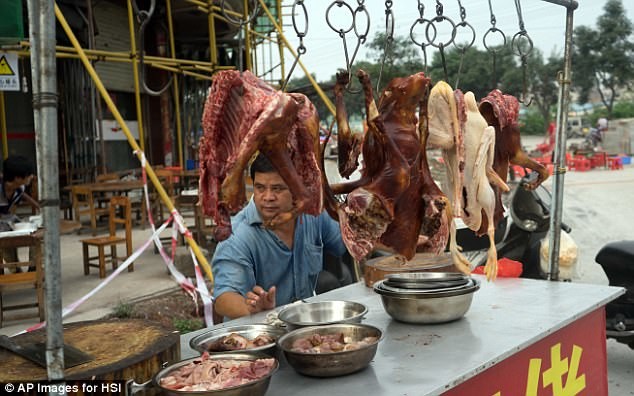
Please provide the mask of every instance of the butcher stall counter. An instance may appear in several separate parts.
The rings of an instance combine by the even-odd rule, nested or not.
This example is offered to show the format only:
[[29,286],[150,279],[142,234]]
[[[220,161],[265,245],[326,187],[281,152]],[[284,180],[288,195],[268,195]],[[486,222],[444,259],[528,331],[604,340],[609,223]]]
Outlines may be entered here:
[[[384,333],[374,359],[366,369],[346,376],[330,378],[312,378],[297,373],[282,359],[279,370],[271,379],[268,395],[450,395],[488,396],[539,395],[608,395],[604,305],[625,292],[622,288],[589,284],[555,282],[527,279],[500,279],[490,283],[480,276],[473,276],[481,281],[481,288],[476,292],[470,309],[462,319],[450,323],[433,325],[414,325],[394,321],[384,310],[379,296],[361,282],[314,297],[308,301],[342,300],[357,301],[368,306],[368,312],[363,322],[381,328]],[[209,330],[204,329],[181,336],[182,359],[199,355],[188,346],[190,338]],[[266,312],[220,324],[215,327],[249,323],[266,323]]]

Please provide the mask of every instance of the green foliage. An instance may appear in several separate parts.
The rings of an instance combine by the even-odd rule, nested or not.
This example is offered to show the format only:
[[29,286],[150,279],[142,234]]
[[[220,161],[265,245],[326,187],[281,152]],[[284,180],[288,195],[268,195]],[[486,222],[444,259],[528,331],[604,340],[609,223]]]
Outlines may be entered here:
[[617,91],[628,86],[634,78],[634,42],[630,39],[634,29],[632,23],[627,17],[621,0],[608,0],[604,7],[604,13],[598,17],[596,30],[586,26],[579,26],[574,31],[574,41],[573,82],[579,93],[579,103],[586,103],[593,89],[598,91],[610,119],[612,114],[617,95]]
[[545,135],[546,131],[544,127],[546,122],[540,112],[535,109],[528,111],[525,115],[521,117],[521,133],[524,135]]
[[132,318],[134,313],[134,305],[129,303],[126,303],[121,301],[114,307],[113,311],[113,315],[116,317],[121,319]]
[[188,333],[194,331],[201,329],[204,327],[202,320],[192,319],[174,319],[173,324],[174,328],[182,334]]
[[592,126],[596,125],[598,118],[608,118],[609,120],[625,118],[634,118],[634,102],[628,101],[623,101],[615,104],[612,111],[611,116],[605,106],[594,110],[592,114],[588,118]]

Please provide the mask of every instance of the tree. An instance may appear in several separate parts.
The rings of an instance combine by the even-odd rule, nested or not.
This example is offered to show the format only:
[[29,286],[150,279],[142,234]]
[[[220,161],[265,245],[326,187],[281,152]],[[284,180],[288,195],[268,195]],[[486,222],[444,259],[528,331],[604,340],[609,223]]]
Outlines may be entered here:
[[633,24],[627,17],[621,0],[607,0],[604,9],[604,14],[597,18],[597,31],[587,26],[579,26],[574,31],[574,41],[573,83],[575,87],[579,89],[579,103],[586,103],[593,88],[597,91],[608,112],[608,117],[612,116],[613,107],[620,89],[630,87],[631,82],[634,78],[634,43],[631,38],[633,31]]
[[553,115],[551,109],[557,103],[558,93],[558,87],[556,81],[558,71],[563,67],[563,58],[551,54],[547,62],[544,63],[542,53],[538,50],[534,50],[528,60],[529,78],[533,103],[536,107],[543,120],[543,127],[542,131],[546,131]]

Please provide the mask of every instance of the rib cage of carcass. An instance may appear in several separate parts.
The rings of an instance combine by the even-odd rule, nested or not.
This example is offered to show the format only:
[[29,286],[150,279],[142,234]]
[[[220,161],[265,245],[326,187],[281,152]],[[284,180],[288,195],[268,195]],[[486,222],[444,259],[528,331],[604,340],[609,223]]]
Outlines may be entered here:
[[320,169],[318,128],[320,119],[313,105],[303,94],[281,92],[268,85],[248,71],[241,72],[232,70],[215,73],[205,106],[202,121],[204,131],[199,148],[200,171],[199,194],[204,214],[213,217],[216,224],[215,237],[218,242],[231,236],[230,215],[238,211],[246,202],[244,174],[250,160],[257,151],[264,153],[279,172],[292,193],[294,206],[290,212],[281,213],[264,225],[272,228],[302,213],[317,215],[323,210],[322,173]]

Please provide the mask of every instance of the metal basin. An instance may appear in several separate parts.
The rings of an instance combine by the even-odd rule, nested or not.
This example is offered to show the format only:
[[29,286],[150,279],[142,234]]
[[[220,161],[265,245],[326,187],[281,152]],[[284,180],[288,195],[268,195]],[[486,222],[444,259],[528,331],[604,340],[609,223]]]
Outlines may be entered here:
[[[190,347],[202,353],[207,352],[210,354],[227,354],[239,352],[251,352],[264,353],[270,356],[277,357],[277,349],[276,342],[282,335],[286,334],[286,330],[276,326],[264,324],[246,324],[244,325],[238,325],[215,329],[206,332],[194,337],[190,341]],[[269,344],[257,347],[233,351],[211,351],[210,346],[215,342],[222,338],[231,334],[235,333],[248,339],[252,340],[261,335],[267,335],[273,338],[273,342]]]
[[[334,324],[329,325],[301,328],[288,333],[278,340],[278,345],[283,352],[289,365],[301,374],[318,377],[332,377],[344,375],[356,372],[368,366],[375,355],[379,342],[382,338],[382,331],[376,327],[365,324]],[[323,335],[343,333],[345,337],[350,337],[354,342],[370,336],[379,338],[375,343],[354,350],[324,353],[304,353],[291,351],[291,346],[295,340],[317,334]]]
[[428,324],[449,322],[463,317],[470,308],[475,291],[479,289],[479,281],[474,279],[471,285],[463,288],[444,291],[439,291],[431,293],[413,293],[407,289],[403,292],[388,290],[383,287],[383,281],[374,284],[374,291],[381,295],[382,304],[386,312],[393,318],[399,321],[418,324]]
[[[128,394],[134,394],[140,391],[145,393],[152,386],[160,389],[163,394],[171,396],[196,395],[231,396],[263,396],[267,391],[272,375],[279,369],[279,363],[276,358],[272,370],[265,376],[259,379],[241,385],[217,390],[197,391],[181,391],[169,389],[160,385],[161,379],[167,376],[173,371],[202,358],[196,357],[179,362],[167,367],[160,371],[149,381],[143,384],[137,384],[130,381],[126,384]],[[261,358],[271,358],[265,355],[241,353],[226,354],[210,356],[209,359],[216,360],[242,360],[249,361]]]
[[363,304],[349,301],[325,301],[321,302],[315,302],[292,305],[280,311],[277,317],[286,324],[288,329],[292,330],[303,327],[310,326],[316,326],[340,323],[360,323],[369,309]]

